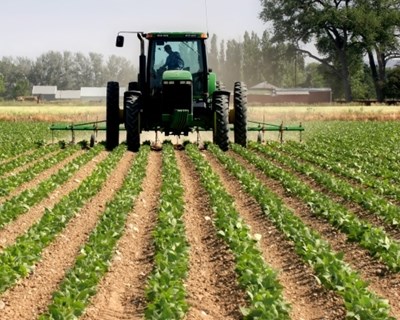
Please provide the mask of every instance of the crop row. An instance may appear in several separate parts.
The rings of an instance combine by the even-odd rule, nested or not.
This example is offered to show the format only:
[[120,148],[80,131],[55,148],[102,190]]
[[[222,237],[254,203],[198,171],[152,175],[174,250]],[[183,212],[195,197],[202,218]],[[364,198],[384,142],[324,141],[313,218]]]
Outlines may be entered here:
[[337,122],[325,124],[323,129],[318,131],[318,134],[308,141],[307,145],[311,146],[315,145],[320,151],[323,150],[332,155],[340,155],[343,160],[349,159],[352,163],[365,162],[371,162],[380,161],[388,163],[398,163],[400,159],[398,153],[400,140],[398,134],[399,127],[398,122]]
[[146,291],[146,297],[148,301],[145,314],[147,319],[179,319],[183,317],[188,308],[184,283],[188,272],[188,244],[185,235],[185,229],[182,217],[184,210],[184,202],[183,198],[184,190],[181,184],[180,177],[180,172],[175,158],[173,146],[168,143],[163,145],[162,160],[162,183],[159,204],[157,226],[153,232],[155,251],[154,264],[154,268],[148,280]]
[[279,181],[282,185],[289,193],[302,199],[310,208],[315,215],[322,217],[334,226],[346,234],[350,240],[357,241],[363,247],[369,251],[372,256],[378,257],[387,265],[389,269],[395,272],[400,271],[400,244],[388,236],[381,228],[377,228],[359,218],[341,205],[335,202],[325,194],[317,192],[292,174],[269,162],[252,152],[246,149],[233,146],[234,150],[256,166],[268,176]]
[[241,218],[234,205],[234,200],[225,190],[218,176],[212,169],[208,163],[194,145],[188,145],[186,148],[188,154],[194,163],[200,176],[201,183],[208,193],[215,216],[214,223],[219,235],[225,240],[235,257],[236,268],[235,269],[239,277],[239,283],[246,291],[251,304],[246,308],[241,308],[246,319],[289,319],[289,307],[284,301],[282,295],[282,286],[278,283],[276,272],[269,266],[265,263],[257,246],[257,241],[251,237],[250,231],[248,227]]
[[5,227],[3,226],[15,219],[20,215],[28,211],[30,207],[38,203],[46,197],[59,186],[65,182],[81,167],[88,162],[95,156],[104,149],[102,145],[99,145],[74,159],[69,163],[57,172],[31,189],[26,190],[6,201],[0,206],[0,228]]
[[45,141],[49,135],[48,125],[47,123],[29,122],[17,122],[1,121],[0,119],[0,128],[1,126],[0,135],[0,161],[6,160],[10,158],[37,147],[45,144]]
[[45,212],[40,221],[31,227],[26,233],[19,237],[13,245],[6,247],[0,255],[0,264],[2,267],[0,270],[0,292],[2,292],[14,284],[17,279],[27,276],[33,269],[36,262],[40,260],[42,250],[50,244],[55,237],[86,202],[97,193],[105,181],[110,172],[116,165],[125,150],[123,145],[114,151],[103,161],[97,166],[94,172],[79,185],[79,187],[64,197],[51,209],[45,209]]
[[[342,259],[342,255],[337,253],[333,252],[328,243],[321,238],[317,233],[308,227],[286,207],[280,198],[264,186],[265,185],[235,160],[219,150],[216,146],[211,145],[209,149],[241,183],[247,192],[253,196],[263,209],[264,213],[287,238],[292,241],[296,249],[297,254],[306,262],[310,264],[319,280],[325,287],[336,292],[343,297],[347,311],[347,318],[352,319],[388,319],[389,308],[387,302],[377,297],[367,289],[367,285]],[[239,146],[233,145],[234,150],[239,153],[253,163],[259,164],[256,159],[247,155],[249,151]]]
[[44,171],[50,168],[59,162],[65,159],[69,156],[76,152],[79,149],[75,146],[62,150],[48,158],[42,160],[34,165],[15,175],[4,178],[0,181],[0,196],[4,196],[9,194],[13,190],[24,183],[29,181]]
[[302,147],[312,154],[333,160],[345,167],[356,171],[360,171],[371,176],[381,177],[385,179],[393,179],[398,182],[399,177],[395,173],[400,170],[398,148],[400,142],[397,136],[398,126],[396,123],[371,123],[359,126],[342,124],[344,125],[336,129],[336,133],[329,132],[325,134],[321,133]]
[[54,144],[53,145],[49,145],[42,147],[39,148],[30,153],[25,153],[21,155],[15,159],[9,161],[2,164],[0,168],[0,175],[4,175],[4,174],[13,170],[19,167],[39,159],[45,155],[52,152],[56,151],[58,147],[58,145]]
[[353,186],[349,183],[337,178],[331,174],[326,173],[307,163],[297,161],[297,160],[275,151],[267,146],[263,146],[252,144],[253,149],[260,151],[264,154],[301,173],[309,176],[319,183],[327,188],[331,191],[341,196],[346,200],[350,200],[362,206],[373,214],[378,215],[382,220],[391,225],[396,226],[400,224],[400,208],[386,200],[386,199],[375,194],[370,190]]
[[[91,297],[95,294],[97,286],[101,278],[107,271],[115,250],[116,244],[123,233],[127,216],[133,208],[136,199],[142,189],[142,182],[145,176],[149,152],[149,148],[145,146],[141,148],[134,161],[124,181],[122,186],[116,193],[113,199],[108,203],[97,225],[91,233],[87,242],[81,247],[80,252],[76,259],[75,264],[68,272],[57,291],[53,295],[53,300],[49,307],[47,312],[40,317],[41,320],[48,319],[74,319],[80,316],[88,304]],[[115,160],[119,158],[120,153],[124,151],[126,147],[119,147],[118,155]]]
[[[318,152],[310,150],[308,147],[294,143],[289,143],[281,147],[281,149],[288,153],[307,161],[341,176],[347,178],[349,178],[361,184],[366,188],[373,188],[375,193],[383,195],[387,197],[397,199],[395,200],[400,201],[400,189],[397,184],[393,183],[390,179],[378,179],[363,172],[360,168],[356,169],[347,167],[342,165],[341,160],[339,161],[334,158],[320,156]],[[390,166],[384,170],[387,171],[391,171]]]

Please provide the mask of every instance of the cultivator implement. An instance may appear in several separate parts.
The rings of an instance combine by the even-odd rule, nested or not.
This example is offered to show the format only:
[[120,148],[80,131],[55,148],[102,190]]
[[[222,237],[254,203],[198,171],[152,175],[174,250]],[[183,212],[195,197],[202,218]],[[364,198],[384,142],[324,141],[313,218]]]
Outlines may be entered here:
[[[283,143],[284,139],[284,132],[299,132],[299,141],[302,142],[302,133],[305,129],[301,123],[297,126],[287,126],[282,123],[280,125],[248,120],[248,124],[253,124],[253,126],[247,126],[247,132],[258,132],[257,141],[260,143],[266,140],[265,135],[266,132],[279,132],[278,140]],[[102,120],[98,121],[88,122],[83,123],[59,124],[52,124],[49,128],[52,133],[55,131],[71,131],[71,143],[75,143],[76,139],[75,132],[80,131],[91,131],[92,133],[90,137],[90,146],[93,146],[97,140],[98,132],[101,131],[107,131],[106,120]],[[198,134],[197,142],[199,139],[200,132],[209,131],[202,128],[198,127],[192,131]],[[162,127],[160,130],[155,130],[156,141],[158,141],[158,133],[162,131]],[[126,131],[125,126],[120,126],[120,131]],[[234,131],[234,127],[230,126],[230,131]],[[54,144],[54,133],[52,135],[52,140]]]
[[302,133],[304,130],[304,128],[301,123],[297,126],[284,126],[283,122],[279,125],[274,124],[270,124],[262,122],[252,121],[248,121],[248,123],[256,124],[258,126],[256,127],[248,127],[247,130],[250,131],[258,131],[259,133],[257,139],[258,143],[259,142],[265,141],[265,132],[268,131],[272,131],[279,132],[279,140],[282,144],[284,140],[283,135],[285,131],[295,131],[299,132],[299,140],[301,143],[302,139]]

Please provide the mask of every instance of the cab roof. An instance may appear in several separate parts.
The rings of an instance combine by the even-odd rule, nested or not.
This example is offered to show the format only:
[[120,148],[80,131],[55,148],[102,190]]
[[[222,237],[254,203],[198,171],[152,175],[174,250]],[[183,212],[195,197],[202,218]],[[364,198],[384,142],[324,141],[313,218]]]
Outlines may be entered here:
[[205,39],[209,38],[207,33],[199,32],[150,32],[144,34],[147,39]]

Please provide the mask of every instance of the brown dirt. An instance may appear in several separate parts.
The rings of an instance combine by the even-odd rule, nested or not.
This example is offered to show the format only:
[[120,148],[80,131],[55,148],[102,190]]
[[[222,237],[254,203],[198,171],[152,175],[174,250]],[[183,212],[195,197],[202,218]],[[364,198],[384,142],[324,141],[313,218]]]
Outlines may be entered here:
[[42,254],[42,260],[37,264],[33,273],[28,277],[22,280],[15,286],[4,293],[1,299],[5,306],[0,315],[0,319],[31,319],[35,318],[46,310],[46,306],[51,302],[51,293],[56,290],[60,282],[65,275],[66,270],[72,266],[80,248],[87,239],[89,234],[96,224],[100,214],[103,212],[107,201],[112,198],[114,193],[122,184],[125,175],[130,167],[133,156],[133,154],[127,152],[114,172],[110,173],[109,177],[101,191],[85,205],[77,215],[73,217],[61,234],[59,234],[49,247],[44,250]]
[[189,261],[190,269],[186,285],[190,307],[186,319],[190,320],[205,319],[241,319],[242,317],[239,307],[246,306],[245,294],[238,286],[237,276],[234,270],[234,257],[222,239],[217,236],[217,232],[212,223],[214,216],[206,192],[200,185],[198,174],[189,159],[181,152],[176,152],[178,163],[181,170],[181,181],[185,191],[185,211],[184,218],[187,237],[190,246]]

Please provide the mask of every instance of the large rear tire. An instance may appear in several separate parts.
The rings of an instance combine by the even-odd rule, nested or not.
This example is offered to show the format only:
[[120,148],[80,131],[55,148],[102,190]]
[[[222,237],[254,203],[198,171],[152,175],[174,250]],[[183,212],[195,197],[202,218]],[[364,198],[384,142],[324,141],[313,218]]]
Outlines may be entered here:
[[221,150],[226,151],[229,149],[229,99],[227,93],[222,93],[216,92],[213,97],[214,121],[214,132],[213,130],[214,143],[218,145]]
[[234,142],[244,147],[248,146],[247,145],[247,88],[243,82],[235,82],[234,89]]
[[119,145],[119,119],[120,115],[119,102],[119,82],[108,82],[107,85],[106,111],[106,149],[112,150]]
[[140,92],[126,92],[125,99],[124,97],[125,103],[125,126],[127,133],[127,147],[129,151],[136,152],[140,149],[140,123],[141,101]]

